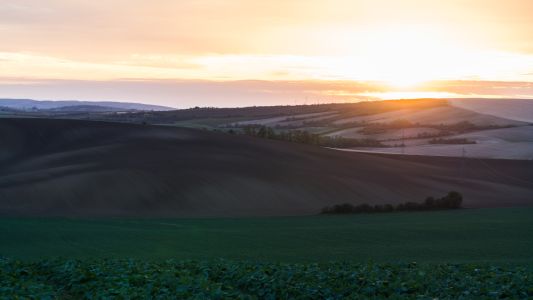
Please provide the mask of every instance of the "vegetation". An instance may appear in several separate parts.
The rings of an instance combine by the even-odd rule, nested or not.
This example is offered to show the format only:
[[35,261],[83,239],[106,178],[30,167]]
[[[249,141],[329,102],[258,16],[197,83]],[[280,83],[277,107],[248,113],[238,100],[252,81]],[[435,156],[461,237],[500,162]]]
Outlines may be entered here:
[[466,138],[450,138],[446,139],[442,138],[434,138],[429,141],[430,144],[476,144],[476,141],[470,140]]
[[223,261],[176,261],[152,262],[133,260],[105,260],[87,261],[65,260],[45,260],[29,263],[8,259],[0,259],[0,298],[11,299],[21,298],[40,299],[108,299],[112,298],[125,299],[366,299],[387,298],[404,299],[408,298],[435,299],[525,299],[533,296],[533,270],[525,268],[463,264],[419,265],[415,263],[395,264],[358,264],[350,263],[298,264],[263,263]]
[[479,125],[466,121],[459,122],[451,124],[423,124],[416,122],[414,123],[407,120],[398,119],[394,121],[386,123],[370,123],[366,124],[362,123],[358,124],[350,124],[351,127],[355,127],[362,126],[361,133],[369,135],[383,133],[392,130],[421,127],[437,129],[440,133],[422,133],[417,136],[417,138],[422,138],[444,136],[469,132],[513,127],[510,125]]
[[354,206],[353,204],[346,203],[323,208],[321,214],[344,214],[367,213],[401,212],[402,211],[425,211],[432,210],[455,209],[461,208],[463,198],[460,193],[452,191],[442,198],[437,198],[429,197],[422,203],[411,202],[401,203],[397,205],[386,204],[384,205],[378,204],[374,205],[370,205],[366,203]]
[[400,119],[387,123],[373,123],[365,125],[360,131],[361,133],[369,135],[374,134],[378,134],[386,132],[389,130],[398,129],[408,128],[411,127],[416,127],[420,126],[419,124],[415,123],[413,123],[407,120]]
[[474,131],[487,130],[505,128],[514,127],[511,125],[477,125],[471,122],[467,121],[463,121],[458,123],[450,124],[446,124],[434,125],[431,127],[445,131],[450,131],[458,133],[462,133]]
[[432,138],[436,138],[453,135],[453,133],[452,132],[444,131],[440,130],[442,131],[432,133],[428,132],[425,132],[417,133],[415,137],[413,138],[419,139]]
[[319,134],[315,134],[305,130],[290,130],[277,132],[271,127],[255,125],[248,125],[243,127],[244,134],[251,136],[263,138],[281,140],[299,143],[336,148],[361,147],[387,147],[379,141],[372,139],[355,139],[345,138],[338,136],[331,137],[329,136],[323,136]]
[[322,146],[334,148],[339,148],[362,147],[386,147],[388,146],[377,140],[369,138],[361,139],[346,138],[339,136],[321,136],[320,141],[320,145]]

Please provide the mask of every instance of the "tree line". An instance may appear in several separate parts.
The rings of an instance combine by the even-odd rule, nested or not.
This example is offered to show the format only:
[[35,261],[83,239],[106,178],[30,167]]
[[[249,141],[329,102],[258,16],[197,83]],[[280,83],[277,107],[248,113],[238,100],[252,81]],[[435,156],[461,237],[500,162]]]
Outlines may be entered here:
[[263,138],[287,141],[306,144],[316,145],[326,147],[338,148],[357,147],[385,147],[385,145],[378,141],[373,139],[354,139],[337,136],[323,136],[303,130],[292,130],[276,131],[271,127],[260,125],[247,125],[242,128],[244,134],[251,136]]
[[434,138],[430,140],[429,139],[429,144],[476,144],[476,141],[470,140],[466,138],[447,138],[449,139],[441,138]]
[[459,192],[451,191],[445,196],[441,198],[428,197],[422,202],[406,202],[395,205],[389,204],[382,204],[370,205],[366,203],[355,205],[347,203],[324,207],[321,212],[323,214],[346,214],[369,213],[383,213],[390,212],[413,211],[445,210],[448,209],[457,209],[461,208],[463,197]]

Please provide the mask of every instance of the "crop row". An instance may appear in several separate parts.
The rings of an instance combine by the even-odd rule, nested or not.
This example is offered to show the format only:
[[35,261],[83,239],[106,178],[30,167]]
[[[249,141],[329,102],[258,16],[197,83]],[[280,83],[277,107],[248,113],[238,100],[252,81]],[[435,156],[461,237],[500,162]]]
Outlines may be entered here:
[[22,298],[45,299],[107,299],[111,298],[128,299],[336,299],[414,298],[419,299],[496,299],[507,298],[516,299],[533,297],[533,269],[511,267],[505,268],[483,265],[463,264],[419,265],[415,263],[405,264],[362,264],[334,262],[319,264],[289,264],[222,261],[175,261],[151,262],[136,260],[49,260],[34,262],[25,262],[8,259],[0,259],[0,298],[13,299]]

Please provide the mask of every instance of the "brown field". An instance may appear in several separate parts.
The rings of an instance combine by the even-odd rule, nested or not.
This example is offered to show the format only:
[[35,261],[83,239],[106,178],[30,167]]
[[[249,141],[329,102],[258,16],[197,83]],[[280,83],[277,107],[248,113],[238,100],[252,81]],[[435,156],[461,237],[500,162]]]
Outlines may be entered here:
[[[477,131],[452,136],[455,138],[464,138],[477,142],[473,144],[441,145],[435,145],[429,144],[429,139],[407,139],[403,142],[407,147],[375,148],[364,148],[354,149],[360,152],[378,152],[396,154],[418,155],[431,156],[450,156],[461,157],[465,155],[469,157],[499,159],[533,160],[533,126],[519,126],[521,127],[502,128],[498,129]],[[396,139],[391,141],[385,141],[384,144],[392,146],[401,142]],[[401,131],[396,133],[397,137],[401,136]],[[390,134],[395,133],[391,131]]]
[[523,122],[506,119],[495,116],[482,114],[472,111],[451,106],[442,106],[440,107],[417,109],[405,109],[384,113],[367,116],[349,118],[336,121],[339,124],[351,122],[373,122],[386,123],[401,119],[408,120],[413,123],[430,124],[450,124],[467,121],[479,125],[524,125]]
[[181,128],[69,120],[27,119],[7,119],[0,119],[0,213],[14,215],[115,216],[216,216],[301,215],[318,213],[323,206],[345,202],[356,203],[393,203],[422,200],[427,196],[440,196],[451,190],[457,190],[465,195],[465,207],[482,207],[528,205],[533,204],[533,161],[492,160],[428,157],[387,156],[376,154],[351,153],[292,143]]

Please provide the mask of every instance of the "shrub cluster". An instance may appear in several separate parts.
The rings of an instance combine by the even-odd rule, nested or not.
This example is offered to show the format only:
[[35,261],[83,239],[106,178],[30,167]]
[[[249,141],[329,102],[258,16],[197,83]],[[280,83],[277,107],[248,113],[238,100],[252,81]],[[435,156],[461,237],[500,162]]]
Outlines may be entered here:
[[436,198],[430,197],[426,198],[424,202],[420,203],[414,202],[406,202],[395,205],[389,204],[381,205],[383,204],[370,205],[366,203],[358,205],[354,205],[347,203],[330,206],[323,208],[321,212],[323,214],[345,214],[368,213],[379,213],[401,211],[422,211],[433,210],[456,209],[460,208],[462,203],[463,198],[460,193],[453,191],[441,198]]

